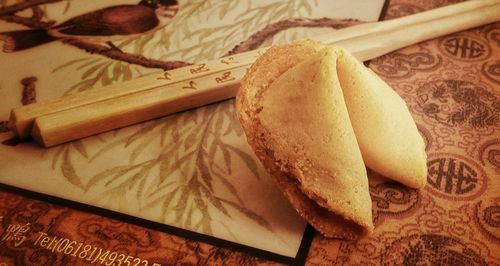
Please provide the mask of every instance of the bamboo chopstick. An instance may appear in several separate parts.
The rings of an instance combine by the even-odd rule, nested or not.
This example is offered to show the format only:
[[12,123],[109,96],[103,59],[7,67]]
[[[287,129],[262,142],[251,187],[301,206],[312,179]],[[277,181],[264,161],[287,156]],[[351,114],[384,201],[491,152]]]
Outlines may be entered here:
[[190,79],[194,79],[223,71],[227,71],[233,68],[250,64],[254,59],[254,54],[250,52],[246,52],[238,55],[238,61],[231,57],[222,58],[219,60],[202,63],[192,66],[180,68],[164,72],[161,76],[149,76],[138,78],[133,80],[104,87],[100,89],[95,89],[65,96],[47,101],[39,102],[12,109],[9,121],[9,127],[14,134],[20,138],[25,138],[30,136],[32,128],[35,118],[45,115],[77,107],[123,96],[133,93],[151,89],[158,87],[163,87]]
[[[110,86],[99,89],[67,96],[47,102],[41,102],[17,108],[12,110],[9,125],[12,131],[21,138],[31,135],[43,146],[47,147],[173,113],[234,97],[240,81],[246,70],[266,48],[164,72],[161,76],[145,77],[129,82]],[[315,39],[331,45],[335,44],[343,46],[360,60],[365,61],[412,44],[440,36],[494,22],[500,21],[500,0],[473,0],[387,21],[362,24],[339,30],[332,35],[323,35]]]
[[326,43],[332,43],[361,36],[372,34],[379,34],[383,32],[390,32],[397,28],[402,29],[408,26],[417,25],[434,20],[443,19],[443,18],[452,17],[458,18],[463,13],[470,13],[476,10],[484,10],[489,7],[494,7],[499,4],[499,0],[471,0],[430,10],[412,15],[402,17],[395,19],[379,22],[373,22],[360,24],[349,27],[349,31],[342,31],[340,34],[336,32],[335,34],[326,34],[318,38],[318,40]]
[[[363,60],[371,59],[410,45],[456,32],[495,22],[500,20],[500,0],[485,1],[469,1],[454,5],[444,7],[430,11],[432,14],[425,12],[414,15],[387,21],[394,24],[389,26],[388,29],[384,29],[347,39],[336,41],[335,44],[345,47],[352,53],[356,55],[358,59]],[[426,19],[419,18],[419,15]]]
[[[88,105],[84,105],[49,114],[36,118],[32,133],[34,139],[46,147],[87,136],[117,128],[184,110],[204,105],[233,97],[238,89],[238,82],[228,82],[224,84],[220,84],[210,76],[197,79],[195,83],[181,84],[175,84],[167,89],[163,88],[158,88],[125,95],[120,97],[98,102]],[[240,68],[233,73],[240,78],[244,75],[246,68]]]

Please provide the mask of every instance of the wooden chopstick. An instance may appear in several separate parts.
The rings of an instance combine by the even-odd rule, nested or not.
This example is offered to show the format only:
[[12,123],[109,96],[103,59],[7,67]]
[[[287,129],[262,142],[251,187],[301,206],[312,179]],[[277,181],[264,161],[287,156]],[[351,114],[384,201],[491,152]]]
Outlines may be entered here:
[[447,19],[451,16],[458,18],[463,13],[470,13],[476,10],[484,10],[488,7],[493,7],[499,4],[499,0],[483,0],[473,1],[466,1],[456,4],[445,6],[419,13],[381,22],[373,22],[360,24],[349,27],[348,31],[341,31],[334,34],[326,34],[318,38],[318,40],[329,44],[336,43],[346,39],[352,39],[356,37],[389,32],[398,29],[402,29],[411,26],[418,25],[435,20]]
[[[335,44],[344,47],[362,61],[377,57],[410,45],[456,32],[499,21],[500,19],[500,0],[468,1],[460,4],[448,6],[433,10],[431,10],[432,14],[425,12],[410,16],[387,21],[393,24],[388,27],[366,34],[347,39],[336,41]],[[428,19],[424,20],[417,15],[421,15]],[[365,44],[370,42],[370,46]]]
[[115,84],[98,89],[91,90],[69,95],[47,101],[39,102],[28,105],[15,108],[11,111],[9,122],[9,127],[14,134],[20,138],[25,138],[30,136],[34,120],[39,117],[77,107],[119,97],[138,92],[179,83],[188,79],[194,79],[238,67],[243,65],[246,66],[255,60],[255,55],[253,51],[239,54],[237,60],[232,57],[227,57],[216,60],[187,67],[180,68],[164,72],[161,76],[146,76],[129,81]]
[[[209,76],[199,78],[192,82],[174,84],[166,88],[158,88],[125,95],[120,97],[94,103],[90,105],[84,105],[54,113],[49,114],[36,118],[32,134],[33,138],[44,146],[48,147],[71,140],[76,139],[117,128],[184,110],[204,105],[233,97],[238,89],[239,79],[245,74],[246,68],[238,68],[237,70],[225,72],[231,74],[213,78]],[[220,84],[216,81],[224,79],[228,81]],[[235,76],[240,77],[237,81]]]
[[[22,138],[31,134],[38,142],[47,147],[110,130],[233,97],[237,90],[239,83],[246,70],[265,49],[252,51],[165,72],[161,76],[145,77],[130,82],[109,86],[101,89],[67,96],[48,102],[29,105],[14,109],[11,114],[10,125],[13,132]],[[362,61],[374,58],[408,45],[454,32],[498,21],[500,20],[500,0],[478,0],[452,5],[392,20],[358,25],[336,31],[334,35],[326,35],[314,38],[326,43],[342,45]]]

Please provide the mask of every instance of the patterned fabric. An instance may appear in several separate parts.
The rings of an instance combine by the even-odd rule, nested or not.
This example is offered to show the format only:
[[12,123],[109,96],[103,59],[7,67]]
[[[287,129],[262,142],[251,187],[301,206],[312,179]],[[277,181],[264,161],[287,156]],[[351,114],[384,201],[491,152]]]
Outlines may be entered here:
[[[500,160],[500,83],[499,77],[500,43],[498,39],[500,22],[453,34],[405,48],[371,61],[369,66],[398,92],[408,104],[419,129],[425,140],[428,159],[428,185],[420,191],[409,189],[401,185],[385,181],[374,173],[369,173],[371,193],[376,230],[372,236],[357,242],[342,242],[316,236],[306,262],[310,265],[500,265],[500,257],[497,251],[500,247]],[[446,1],[400,1],[391,1],[386,19],[414,13],[447,4]]]

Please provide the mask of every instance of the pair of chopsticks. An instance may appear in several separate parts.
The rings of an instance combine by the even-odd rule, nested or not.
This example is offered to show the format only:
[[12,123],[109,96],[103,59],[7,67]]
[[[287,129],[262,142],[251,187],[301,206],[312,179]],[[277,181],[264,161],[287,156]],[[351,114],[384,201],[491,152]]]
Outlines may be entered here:
[[[66,96],[49,101],[41,102],[19,107],[12,110],[9,122],[9,129],[19,138],[32,137],[43,146],[48,147],[174,113],[231,98],[235,96],[239,86],[239,82],[256,58],[266,50],[264,48],[194,65],[166,71],[161,76],[149,76],[118,84]],[[372,59],[409,45],[455,32],[495,22],[500,20],[500,0],[472,0],[392,20],[362,24],[338,30],[331,34],[319,36],[315,39],[329,45],[341,45],[362,61]]]

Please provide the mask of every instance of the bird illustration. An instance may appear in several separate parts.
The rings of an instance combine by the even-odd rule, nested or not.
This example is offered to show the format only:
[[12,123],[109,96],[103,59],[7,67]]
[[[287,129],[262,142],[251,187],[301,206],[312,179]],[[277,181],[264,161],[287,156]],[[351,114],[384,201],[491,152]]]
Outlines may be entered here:
[[0,41],[4,41],[3,51],[7,53],[15,52],[24,50],[57,40],[70,39],[75,39],[96,42],[106,42],[110,45],[112,40],[135,35],[143,34],[155,31],[163,27],[174,17],[178,10],[178,4],[176,0],[142,0],[136,5],[116,5],[89,12],[75,17],[47,29],[36,29],[2,32],[0,34]]

